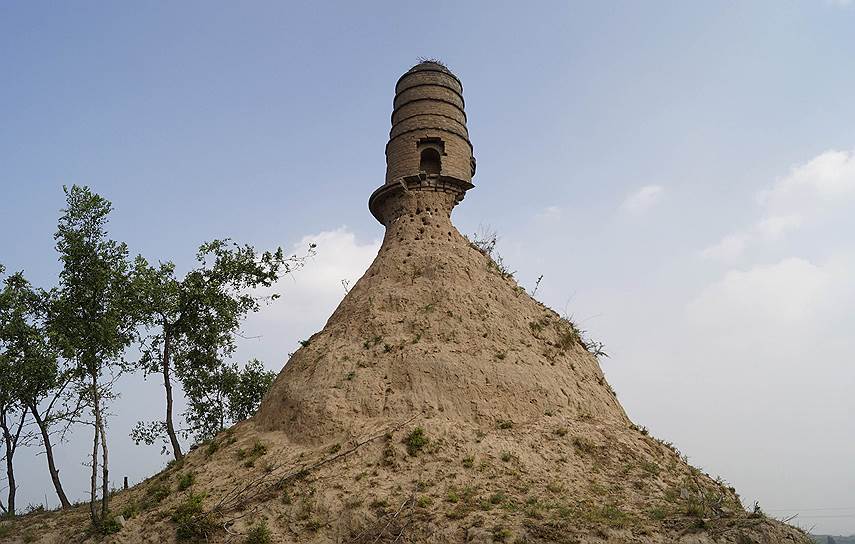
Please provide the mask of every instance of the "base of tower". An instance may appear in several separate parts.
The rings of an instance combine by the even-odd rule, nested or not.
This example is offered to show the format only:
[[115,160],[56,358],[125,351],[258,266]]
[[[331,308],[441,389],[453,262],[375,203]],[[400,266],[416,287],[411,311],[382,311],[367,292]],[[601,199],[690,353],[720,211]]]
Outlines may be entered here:
[[369,209],[374,217],[384,226],[388,226],[390,218],[386,210],[388,203],[403,194],[413,191],[427,191],[451,194],[455,196],[454,205],[463,200],[466,192],[475,186],[471,183],[451,176],[435,175],[422,173],[418,175],[403,177],[396,183],[382,185],[372,193],[369,199]]

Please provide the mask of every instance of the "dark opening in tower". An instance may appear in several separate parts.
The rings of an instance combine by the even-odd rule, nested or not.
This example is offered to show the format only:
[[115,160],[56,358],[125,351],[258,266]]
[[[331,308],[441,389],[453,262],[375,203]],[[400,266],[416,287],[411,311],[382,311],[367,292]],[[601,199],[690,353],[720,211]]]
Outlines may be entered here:
[[441,174],[441,157],[439,151],[433,148],[425,148],[421,151],[420,158],[420,165],[419,170],[429,174]]

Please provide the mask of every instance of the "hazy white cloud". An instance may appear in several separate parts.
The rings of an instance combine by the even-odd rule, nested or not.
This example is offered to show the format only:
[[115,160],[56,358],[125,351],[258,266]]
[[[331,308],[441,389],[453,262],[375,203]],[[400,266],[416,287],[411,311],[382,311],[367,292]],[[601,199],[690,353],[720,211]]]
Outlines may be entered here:
[[664,187],[660,185],[647,185],[632,193],[626,197],[621,206],[621,209],[628,213],[637,214],[643,213],[655,205],[661,198],[664,191]]
[[261,312],[250,317],[244,328],[248,336],[258,338],[241,346],[243,355],[261,358],[271,369],[279,370],[286,360],[288,353],[294,351],[298,340],[305,338],[321,329],[345,294],[344,279],[350,287],[362,276],[377,254],[381,243],[381,239],[365,242],[358,241],[354,233],[344,226],[336,229],[305,236],[293,246],[293,253],[303,253],[310,242],[317,244],[316,255],[309,259],[305,267],[282,279],[272,290],[281,294],[281,298]]
[[373,260],[379,250],[381,239],[360,244],[356,239],[355,234],[346,227],[341,227],[337,229],[305,236],[293,246],[295,252],[311,243],[317,244],[316,255],[309,260],[305,268],[296,275],[301,291],[305,291],[312,300],[318,297],[340,299],[344,291],[341,282],[342,278],[352,283],[359,279]]
[[734,325],[737,330],[749,323],[762,323],[768,325],[790,324],[810,319],[821,298],[827,294],[826,290],[830,283],[830,271],[800,258],[787,258],[775,264],[758,266],[745,270],[731,270],[721,279],[704,289],[688,306],[689,316],[705,325],[725,326]]
[[[722,387],[730,387],[735,373],[756,386],[789,388],[791,396],[803,389],[826,393],[830,403],[842,403],[849,412],[853,405],[845,386],[831,385],[815,375],[794,380],[785,374],[798,373],[808,365],[849,384],[855,377],[849,364],[854,353],[848,339],[855,322],[851,309],[855,304],[855,288],[850,280],[855,273],[855,257],[841,254],[819,261],[790,257],[776,262],[731,270],[699,292],[686,304],[684,316],[686,351],[724,374],[719,379],[715,371],[706,371],[704,379],[708,384],[720,379]],[[817,418],[826,410],[817,406],[811,409]],[[751,386],[742,397],[744,402],[751,402]],[[770,392],[768,398],[776,396]]]
[[823,153],[806,163],[793,167],[788,175],[778,180],[769,188],[757,194],[758,200],[768,213],[776,214],[809,211],[816,211],[817,207],[832,205],[855,198],[855,152],[830,150]]
[[758,193],[755,198],[761,207],[761,216],[753,225],[725,236],[722,240],[700,251],[702,258],[727,260],[736,258],[751,244],[766,240],[776,240],[789,232],[797,230],[817,216],[828,213],[855,200],[855,152],[830,150],[823,153],[805,163],[793,167],[788,175],[778,180],[770,187]]
[[728,261],[733,260],[742,255],[747,247],[753,242],[760,239],[769,240],[775,240],[780,238],[789,231],[795,230],[802,226],[803,222],[802,216],[798,214],[778,215],[765,217],[746,230],[729,234],[716,243],[700,251],[699,255],[704,259]]
[[536,215],[536,219],[542,221],[556,221],[562,218],[563,212],[561,208],[557,206],[549,206]]
[[787,215],[775,215],[766,217],[758,222],[755,226],[756,232],[768,239],[777,239],[789,231],[796,230],[801,227],[804,221],[800,214],[795,213]]
[[718,260],[730,260],[734,259],[742,254],[749,241],[749,235],[745,233],[735,233],[727,236],[715,244],[704,249],[699,252],[700,256],[705,259]]

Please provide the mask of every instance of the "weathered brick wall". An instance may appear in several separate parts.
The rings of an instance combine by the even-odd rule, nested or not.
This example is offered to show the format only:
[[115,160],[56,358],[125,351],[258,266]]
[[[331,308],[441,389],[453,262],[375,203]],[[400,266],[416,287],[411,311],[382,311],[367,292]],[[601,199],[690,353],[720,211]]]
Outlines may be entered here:
[[410,87],[396,95],[394,102],[394,108],[398,108],[403,105],[411,101],[427,98],[439,99],[454,104],[463,111],[465,104],[463,97],[456,91],[444,86],[433,84]]
[[387,163],[386,184],[393,183],[405,176],[418,174],[419,170],[420,157],[417,147],[417,143],[420,139],[434,137],[441,138],[444,142],[446,155],[442,157],[442,175],[454,177],[466,181],[471,181],[471,148],[468,140],[453,132],[434,129],[420,129],[404,133],[389,142],[386,149]]
[[392,117],[393,131],[394,134],[397,124],[418,116],[433,115],[447,118],[456,121],[459,125],[462,132],[466,133],[466,117],[463,111],[456,106],[448,102],[430,98],[426,98],[415,101],[412,101],[404,104],[395,110]]
[[396,86],[396,94],[408,88],[425,84],[436,84],[448,87],[455,90],[462,95],[463,91],[462,84],[451,72],[432,63],[423,63],[414,67],[400,78]]
[[386,148],[387,163],[386,184],[394,183],[403,177],[417,175],[420,170],[420,151],[417,143],[424,138],[440,138],[444,145],[444,154],[441,158],[441,175],[453,177],[468,182],[472,177],[472,148],[466,126],[467,119],[464,110],[461,82],[445,68],[437,64],[426,62],[415,66],[400,78],[397,84],[389,143]]

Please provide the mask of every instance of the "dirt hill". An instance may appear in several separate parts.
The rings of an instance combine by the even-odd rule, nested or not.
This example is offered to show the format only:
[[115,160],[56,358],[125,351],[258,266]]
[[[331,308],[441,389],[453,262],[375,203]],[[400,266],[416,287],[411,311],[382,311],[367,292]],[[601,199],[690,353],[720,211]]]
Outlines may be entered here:
[[[378,257],[317,335],[291,357],[256,416],[190,453],[184,462],[114,498],[114,508],[128,518],[126,526],[106,542],[171,542],[181,535],[205,538],[211,542],[242,542],[263,523],[273,535],[271,542],[719,542],[748,543],[809,542],[797,529],[744,511],[734,490],[689,466],[673,446],[657,441],[628,420],[593,356],[585,349],[573,325],[533,299],[454,229],[450,221],[450,196],[415,191],[407,196],[404,214],[388,229]],[[78,512],[32,516],[13,543],[30,534],[39,542],[80,542],[87,522],[85,509]]]
[[[449,219],[464,186],[435,175],[386,183],[393,196],[372,203],[372,209],[387,229],[378,257],[318,333],[287,362],[257,415],[189,453],[183,463],[113,497],[114,510],[126,519],[123,529],[105,542],[172,542],[179,538],[218,542],[368,543],[389,542],[735,543],[806,543],[811,541],[795,528],[744,510],[734,489],[689,466],[674,446],[657,440],[628,419],[593,355],[586,348],[574,325],[530,297],[501,267],[457,232]],[[15,527],[10,542],[82,542],[88,519],[84,508],[70,512],[32,515]]]

